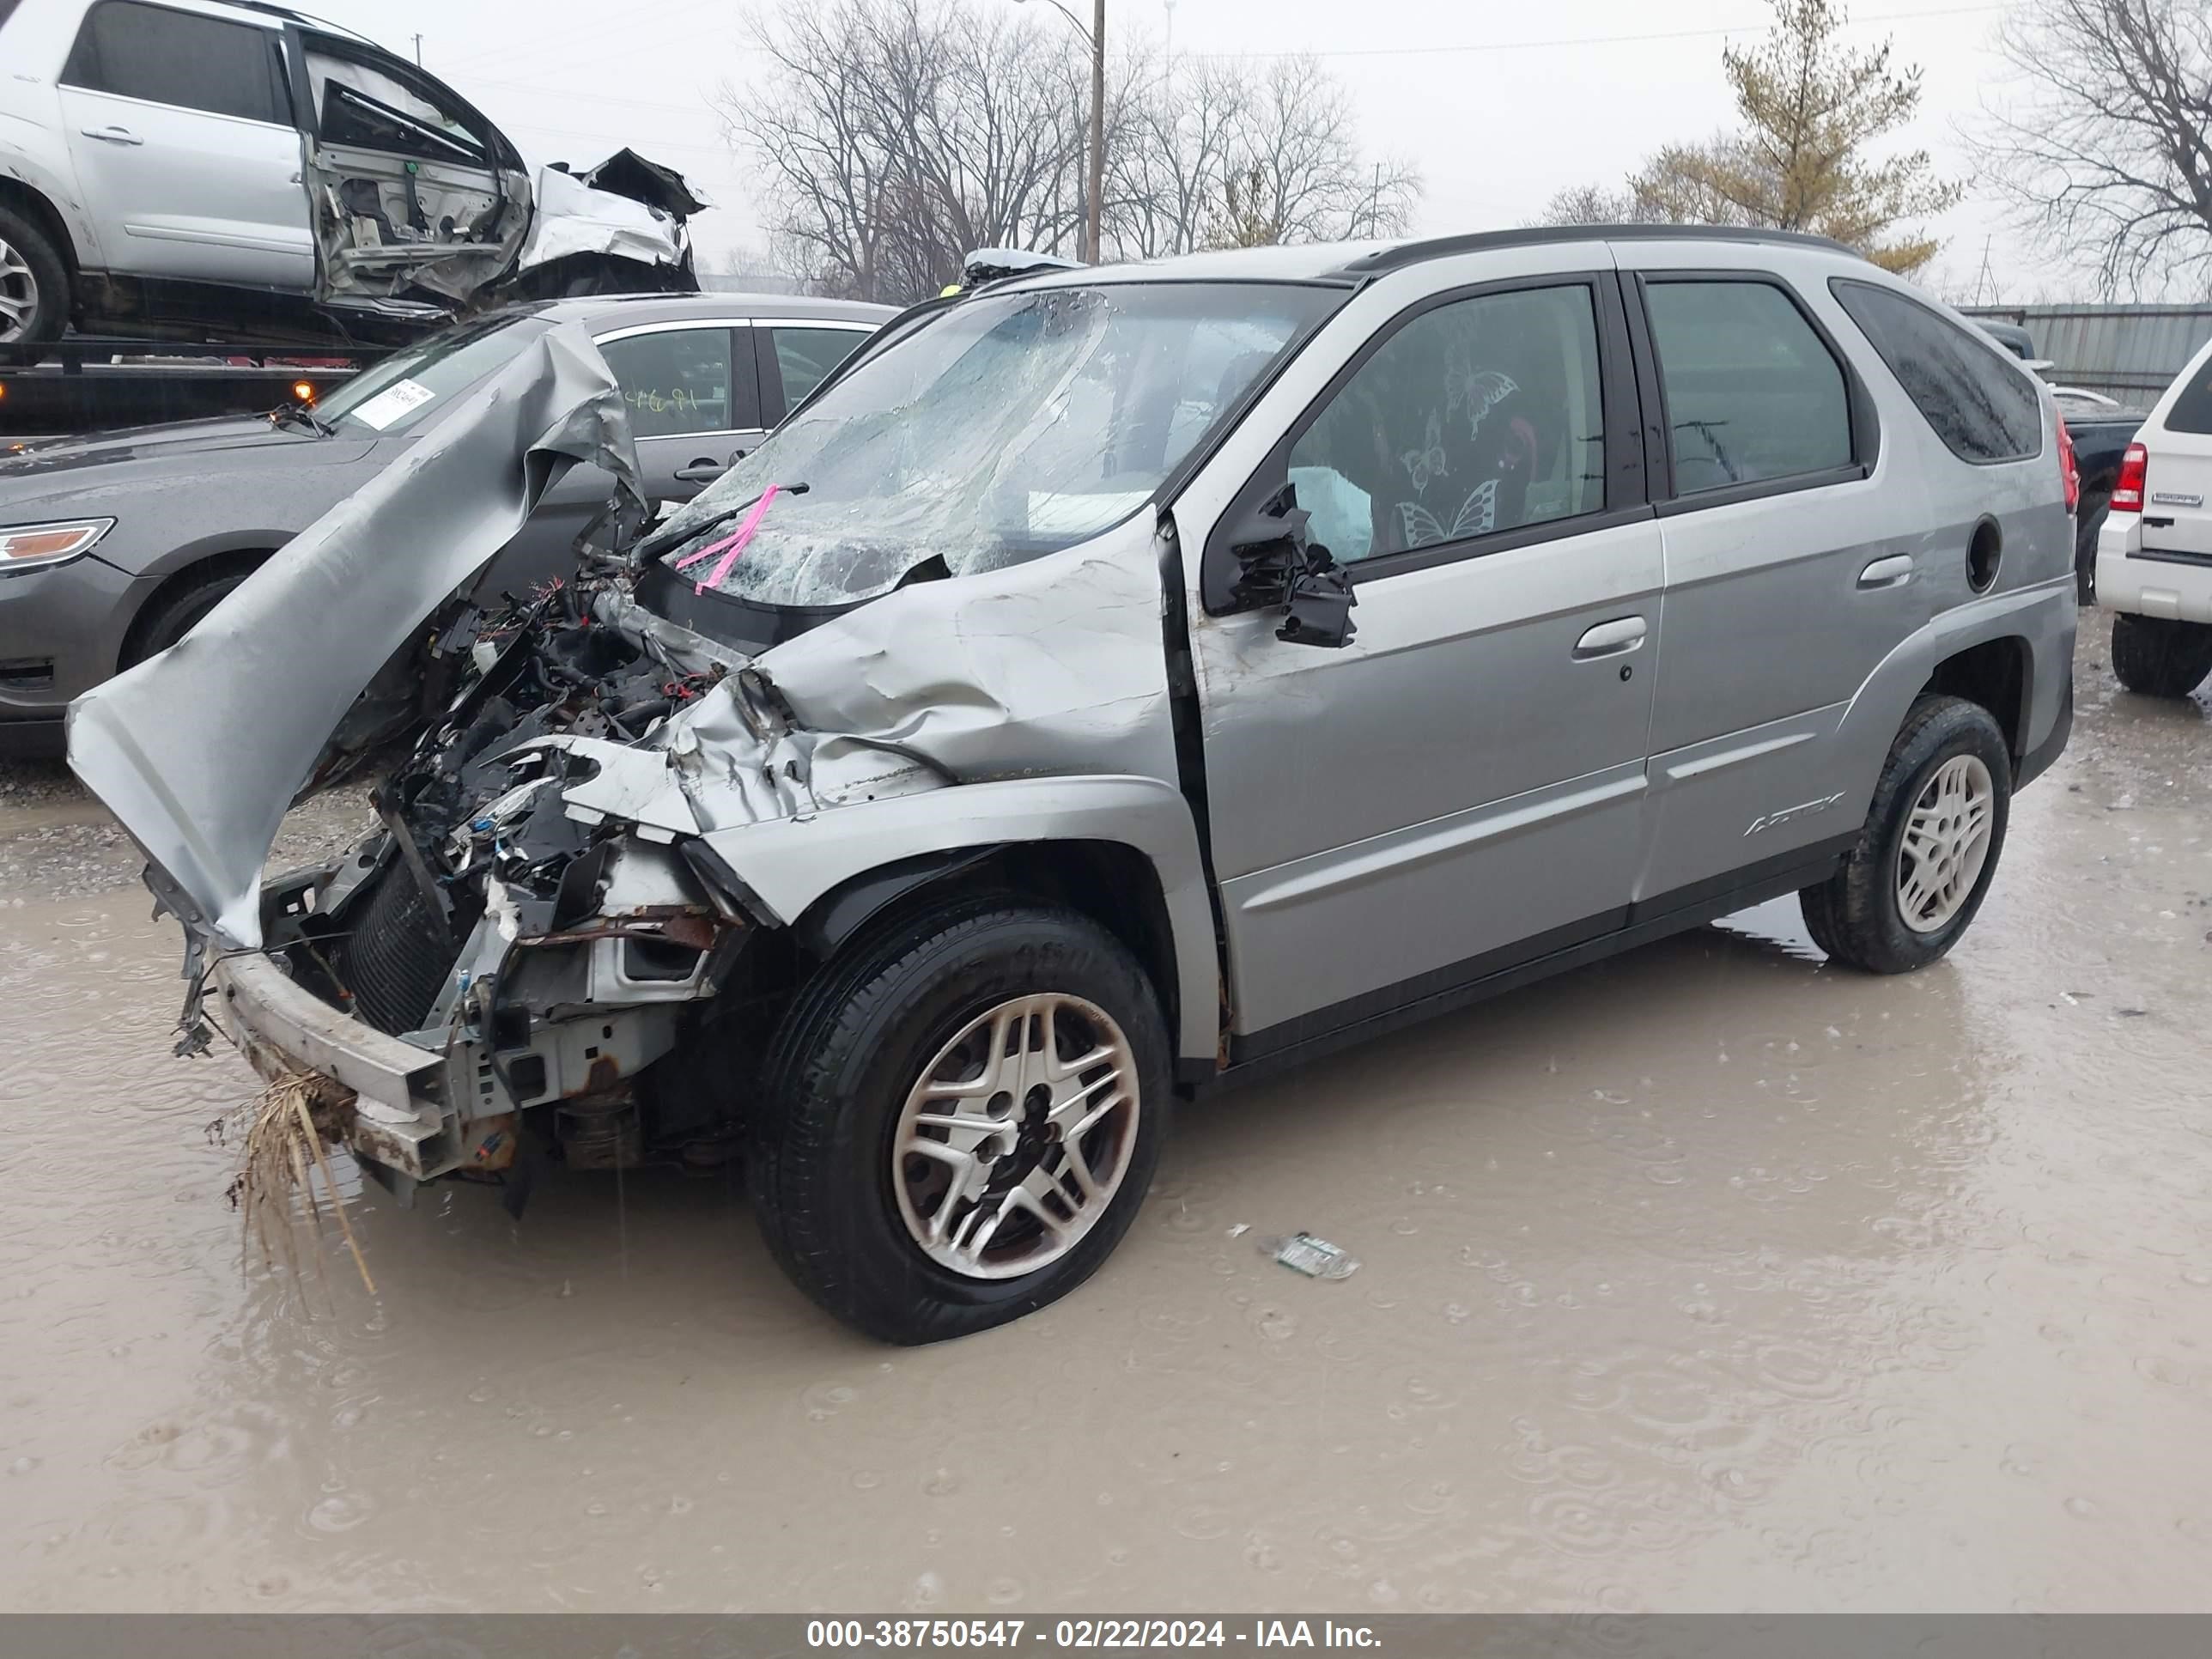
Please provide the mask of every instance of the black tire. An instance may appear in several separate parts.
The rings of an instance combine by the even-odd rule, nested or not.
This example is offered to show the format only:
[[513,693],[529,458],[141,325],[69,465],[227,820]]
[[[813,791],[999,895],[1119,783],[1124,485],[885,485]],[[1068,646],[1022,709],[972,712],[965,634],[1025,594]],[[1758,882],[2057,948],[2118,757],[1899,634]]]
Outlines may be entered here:
[[[6,318],[0,318],[0,346],[39,346],[59,340],[67,325],[72,305],[69,267],[62,253],[42,228],[17,211],[0,205],[0,297],[33,301],[27,320],[18,335],[3,331],[13,326]],[[40,354],[31,352],[23,356],[10,356],[9,361],[21,367],[36,361]],[[9,274],[17,262],[6,258],[4,250],[12,250],[24,268]]]
[[[1042,1308],[1083,1283],[1120,1242],[1151,1183],[1172,1110],[1169,1039],[1159,1000],[1139,964],[1112,935],[1080,915],[1004,897],[978,896],[909,915],[848,946],[804,985],[784,1018],[763,1066],[747,1172],[753,1206],[770,1252],[797,1285],[826,1310],[861,1333],[888,1343],[921,1344],[981,1331]],[[1067,1253],[1025,1275],[994,1279],[962,1275],[925,1255],[900,1215],[891,1151],[900,1113],[923,1067],[974,1018],[1010,998],[1052,992],[1084,998],[1118,1023],[1137,1065],[1136,1135],[1120,1186]]]
[[2075,553],[2078,603],[2085,606],[2094,603],[2097,550],[2100,532],[2110,513],[2110,498],[2107,493],[2093,498],[2085,495],[2079,504]]
[[2212,625],[2121,612],[2114,614],[2111,645],[2112,668],[2124,688],[2141,695],[2167,698],[2186,698],[2212,672]]
[[[1832,959],[1867,971],[1891,975],[1920,969],[1945,956],[1973,921],[2000,861],[2008,817],[2013,773],[2004,736],[1992,716],[1980,705],[1952,696],[1929,696],[1915,704],[1891,747],[1857,842],[1840,870],[1823,884],[1800,890],[1801,908],[1813,940]],[[1961,754],[1974,756],[1986,767],[1994,788],[1989,844],[1979,874],[1960,907],[1941,927],[1923,933],[1907,924],[1898,895],[1902,844],[1914,805],[1940,767]]]
[[128,668],[155,655],[180,640],[225,597],[244,581],[260,561],[256,557],[218,565],[157,595],[134,621],[124,647],[118,670]]

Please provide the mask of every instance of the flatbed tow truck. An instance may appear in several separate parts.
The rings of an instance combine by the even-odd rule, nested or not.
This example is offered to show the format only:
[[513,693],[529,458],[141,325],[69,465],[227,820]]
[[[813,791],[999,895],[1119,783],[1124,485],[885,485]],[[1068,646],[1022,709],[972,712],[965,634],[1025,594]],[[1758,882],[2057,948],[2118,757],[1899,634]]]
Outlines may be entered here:
[[0,453],[9,441],[39,436],[94,432],[225,415],[267,411],[288,404],[312,405],[359,370],[386,354],[390,347],[176,342],[72,335],[34,349],[39,362],[26,364],[29,352],[0,345]]

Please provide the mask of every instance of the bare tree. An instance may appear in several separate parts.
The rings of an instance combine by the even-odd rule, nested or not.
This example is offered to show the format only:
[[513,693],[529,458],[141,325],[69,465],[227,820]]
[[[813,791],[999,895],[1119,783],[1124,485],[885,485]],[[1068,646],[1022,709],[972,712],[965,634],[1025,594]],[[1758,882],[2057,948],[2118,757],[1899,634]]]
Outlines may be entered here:
[[[1072,252],[1081,244],[1089,65],[1071,33],[1048,30],[1031,15],[969,0],[831,0],[821,10],[791,9],[752,31],[769,69],[743,89],[726,84],[715,100],[727,137],[759,163],[781,209],[771,228],[781,257],[820,289],[857,297],[899,300],[931,292],[955,275],[967,250],[995,245]],[[1158,62],[1141,45],[1120,57],[1106,103],[1108,171],[1102,201],[1107,251],[1115,258],[1148,258],[1189,251],[1218,238],[1224,213],[1238,220],[1237,240],[1295,240],[1395,234],[1406,228],[1420,184],[1412,167],[1361,157],[1345,90],[1310,58],[1282,58],[1258,80],[1218,64]]]
[[1752,49],[1723,47],[1721,61],[1743,125],[1702,143],[1670,145],[1653,154],[1619,192],[1590,186],[1557,196],[1546,214],[1583,207],[1603,208],[1630,222],[1764,226],[1832,235],[1893,271],[1915,270],[1934,256],[1940,244],[1912,224],[1954,204],[1959,186],[1936,179],[1924,149],[1875,156],[1875,145],[1912,119],[1922,95],[1918,67],[1893,65],[1890,42],[1864,51],[1844,46],[1840,35],[1847,19],[1840,0],[1771,0],[1776,20],[1765,40]]
[[2108,291],[2162,289],[2177,279],[2201,284],[2212,264],[2212,10],[2187,0],[2043,0],[2033,11],[2008,17],[1998,32],[1998,49],[2018,72],[2021,94],[1990,109],[1974,138],[1978,160],[2021,225],[2051,252],[2071,263],[2092,263]]

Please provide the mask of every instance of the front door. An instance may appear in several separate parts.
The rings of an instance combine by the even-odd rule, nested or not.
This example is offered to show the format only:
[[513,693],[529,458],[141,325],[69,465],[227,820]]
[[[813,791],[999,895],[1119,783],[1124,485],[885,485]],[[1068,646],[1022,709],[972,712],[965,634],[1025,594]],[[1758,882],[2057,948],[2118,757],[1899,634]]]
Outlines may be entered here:
[[[1632,379],[1618,288],[1611,272],[1570,271],[1432,295],[1401,306],[1339,369],[1213,526],[1177,526],[1208,538],[1204,558],[1218,566],[1243,513],[1287,479],[1311,517],[1310,533],[1355,573],[1357,635],[1341,650],[1281,641],[1273,611],[1208,617],[1194,603],[1190,637],[1202,718],[1206,803],[1230,957],[1232,1031],[1243,1059],[1458,986],[1621,925],[1638,860],[1662,572],[1658,528],[1644,498]],[[1329,332],[1355,326],[1356,300]]]
[[99,0],[87,14],[62,74],[59,98],[71,160],[93,220],[105,269],[145,276],[264,286],[305,292],[314,284],[314,251],[302,173],[302,147],[287,88],[280,30],[129,0]]
[[[762,441],[753,328],[741,320],[702,320],[642,325],[599,336],[596,342],[621,387],[628,410],[641,483],[648,502],[688,501],[726,471],[732,459]],[[523,592],[550,577],[568,575],[574,568],[574,540],[606,506],[615,488],[613,477],[596,466],[578,464],[549,489],[523,530],[494,562],[487,591]]]

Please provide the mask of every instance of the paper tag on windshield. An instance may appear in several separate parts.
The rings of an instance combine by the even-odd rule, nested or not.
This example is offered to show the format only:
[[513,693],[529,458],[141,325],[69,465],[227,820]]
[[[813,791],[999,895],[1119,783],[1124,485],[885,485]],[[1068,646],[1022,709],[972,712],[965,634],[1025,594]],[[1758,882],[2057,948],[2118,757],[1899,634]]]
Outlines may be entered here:
[[350,412],[355,417],[381,431],[409,412],[433,400],[436,394],[429,388],[410,379],[398,380]]

